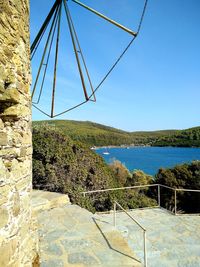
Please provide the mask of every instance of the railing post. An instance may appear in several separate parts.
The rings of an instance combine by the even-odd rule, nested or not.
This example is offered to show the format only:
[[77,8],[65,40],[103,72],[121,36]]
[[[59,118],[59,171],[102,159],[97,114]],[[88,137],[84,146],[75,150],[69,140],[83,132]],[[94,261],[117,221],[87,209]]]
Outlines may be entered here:
[[160,192],[160,184],[158,184],[158,206],[161,207],[161,203]]
[[175,211],[174,209],[175,216],[177,213],[177,202],[176,189],[175,189],[174,193],[175,203],[174,201],[175,205]]
[[144,231],[143,233],[143,237],[144,241],[143,239],[144,243],[144,266],[147,267],[147,254],[146,256],[147,252],[146,249],[147,251],[146,244],[146,231]]
[[116,203],[114,201],[114,207],[113,218],[113,222],[115,228],[116,226]]

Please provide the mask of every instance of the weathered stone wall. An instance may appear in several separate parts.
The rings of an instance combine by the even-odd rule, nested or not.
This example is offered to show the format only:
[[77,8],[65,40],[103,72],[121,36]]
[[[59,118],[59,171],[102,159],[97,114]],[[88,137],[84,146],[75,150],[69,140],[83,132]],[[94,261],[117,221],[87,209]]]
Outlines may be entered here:
[[30,68],[29,35],[29,0],[0,0],[0,267],[11,266],[15,267],[22,266],[31,266],[32,261],[36,254],[36,241],[33,222],[32,213],[30,205],[30,195],[32,188],[31,166],[32,164],[31,126],[30,87]]

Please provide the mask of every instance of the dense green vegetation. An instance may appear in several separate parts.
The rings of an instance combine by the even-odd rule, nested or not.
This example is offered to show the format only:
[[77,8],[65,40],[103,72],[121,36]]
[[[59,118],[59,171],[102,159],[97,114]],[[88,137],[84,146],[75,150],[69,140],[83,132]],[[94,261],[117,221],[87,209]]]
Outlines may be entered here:
[[[76,121],[64,120],[56,120],[54,121],[46,121],[44,122],[59,129],[66,135],[67,135],[75,141],[79,141],[84,143],[90,146],[98,146],[121,145],[140,145],[163,146],[168,146],[191,147],[200,147],[200,127],[197,127],[185,130],[166,130],[162,131],[142,132],[128,132],[117,129],[103,125],[91,122]],[[42,121],[32,123],[35,125],[39,125],[45,123]]]
[[186,130],[178,131],[174,134],[170,136],[164,136],[156,140],[153,144],[155,146],[168,146],[187,147],[200,147],[200,127],[197,127],[189,129]]
[[[90,122],[72,121],[67,120],[63,121],[55,120],[57,121],[46,121],[47,124],[54,126],[58,128],[65,134],[72,138],[74,141],[78,141],[83,142],[91,146],[117,145],[121,145],[123,143],[131,144],[132,140],[131,136],[127,132],[110,127],[105,126],[103,125]],[[34,124],[41,124],[44,122],[34,122]]]
[[85,145],[73,140],[68,136],[63,134],[60,130],[46,124],[41,125],[37,125],[33,127],[33,187],[39,189],[57,192],[66,193],[70,196],[71,202],[87,208],[92,211],[100,211],[112,209],[114,199],[120,199],[120,203],[129,208],[148,206],[155,202],[145,195],[145,191],[140,194],[138,192],[124,191],[118,191],[100,194],[95,194],[83,196],[82,192],[90,190],[96,190],[108,188],[134,185],[135,183],[142,183],[147,180],[152,180],[152,176],[147,176],[141,172],[130,174],[128,170],[120,163],[114,162],[112,166],[108,166],[101,157],[92,151]]
[[[156,176],[156,183],[166,185],[173,188],[177,188],[196,189],[200,190],[200,161],[195,161],[190,164],[186,164],[178,165],[173,168],[160,169]],[[189,213],[193,213],[200,212],[200,193],[188,192],[184,192],[180,191],[182,192],[177,192],[177,206],[178,210]],[[169,189],[161,188],[161,205],[172,210],[174,209],[174,192]]]
[[[157,174],[154,181],[152,177],[139,170],[130,173],[124,165],[118,161],[114,161],[111,165],[107,165],[102,158],[90,149],[87,145],[72,139],[69,135],[64,133],[67,129],[60,127],[56,127],[52,125],[44,123],[36,123],[33,128],[33,184],[34,188],[69,194],[72,203],[75,203],[92,211],[103,211],[112,209],[114,200],[120,201],[121,205],[126,208],[135,208],[156,205],[157,191],[151,189],[125,190],[91,194],[84,197],[82,193],[85,191],[111,188],[116,187],[123,187],[153,183],[153,182],[169,186],[175,188],[181,188],[200,189],[200,161],[195,161],[190,164],[185,164],[167,169],[160,169]],[[170,131],[170,137],[162,137],[162,132],[155,134],[157,139],[157,145],[163,145],[160,143],[166,141],[166,144],[174,143],[177,139],[177,146],[179,140],[191,142],[197,141],[196,145],[198,146],[200,127],[177,132],[176,134]],[[177,204],[178,210],[182,210],[185,212],[200,212],[200,194],[187,192],[177,192]],[[162,206],[172,210],[174,209],[174,192],[168,189],[161,188],[161,202]],[[106,131],[110,134],[116,130],[116,134],[123,134],[122,131],[111,128],[108,129],[104,126],[99,126],[94,124],[95,131],[102,127],[102,131]],[[150,138],[148,133],[136,133],[144,138]],[[74,132],[78,127],[74,125]],[[84,127],[89,123],[83,123]]]

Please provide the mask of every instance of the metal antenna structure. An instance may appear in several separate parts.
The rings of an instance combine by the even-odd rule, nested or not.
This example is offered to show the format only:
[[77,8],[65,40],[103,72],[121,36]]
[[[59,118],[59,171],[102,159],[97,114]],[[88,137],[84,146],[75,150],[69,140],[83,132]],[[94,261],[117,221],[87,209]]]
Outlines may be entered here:
[[[32,95],[32,105],[38,110],[47,116],[53,118],[68,112],[90,101],[96,102],[96,98],[95,94],[122,58],[132,44],[135,39],[139,34],[146,9],[148,0],[144,0],[144,4],[137,30],[134,31],[120,24],[81,2],[78,0],[70,0],[75,4],[85,9],[106,21],[126,32],[133,37],[131,40],[102,79],[98,85],[94,89],[91,79],[84,55],[82,51],[77,33],[72,19],[68,5],[68,0],[56,0],[43,23],[31,46],[31,61],[36,55],[37,50],[40,45],[45,33],[47,36],[44,45],[41,58],[39,62],[39,66],[36,73],[36,77],[33,78]],[[58,63],[59,57],[59,45],[61,34],[60,35],[61,27],[61,18],[63,12],[66,17],[66,20],[68,27],[75,57],[82,87],[84,99],[79,103],[59,113],[55,113],[55,98],[57,82]],[[40,102],[43,92],[45,81],[47,78],[47,71],[52,53],[53,43],[55,43],[55,47],[53,65],[53,69],[51,95],[51,103],[50,112],[48,113],[38,106]],[[87,80],[87,86],[85,85]]]

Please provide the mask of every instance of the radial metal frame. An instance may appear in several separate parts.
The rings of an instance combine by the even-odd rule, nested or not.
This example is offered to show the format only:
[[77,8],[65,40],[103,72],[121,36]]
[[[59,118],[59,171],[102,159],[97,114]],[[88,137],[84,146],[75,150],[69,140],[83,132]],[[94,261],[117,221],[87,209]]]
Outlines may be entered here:
[[[145,12],[148,0],[144,0],[145,2],[137,31],[135,32],[120,24],[88,6],[82,3],[78,0],[71,0],[75,3],[116,26],[133,36],[132,40],[129,43],[102,79],[95,89],[94,89],[86,63],[80,44],[73,22],[69,9],[67,2],[69,0],[56,0],[49,13],[36,37],[31,46],[31,59],[33,58],[42,39],[46,31],[51,20],[52,20],[49,33],[47,38],[39,67],[33,87],[32,94],[32,105],[41,112],[51,118],[57,117],[78,107],[90,101],[96,102],[96,98],[95,93],[101,86],[119,62],[133,42],[139,33]],[[57,114],[54,114],[57,74],[58,55],[59,47],[60,33],[61,13],[62,7],[63,5],[69,29],[79,73],[84,94],[85,100],[80,103]],[[51,52],[56,29],[57,29],[56,45],[54,65],[53,85],[52,90],[51,112],[49,114],[41,109],[37,106],[40,101],[43,89],[50,56]],[[41,74],[42,66],[45,66],[39,93],[37,100],[34,103],[33,99],[38,85],[38,81]],[[83,69],[85,70],[86,76],[88,80],[91,91],[90,96],[87,92],[84,74],[83,73]],[[46,52],[47,54],[46,63],[44,63]]]

